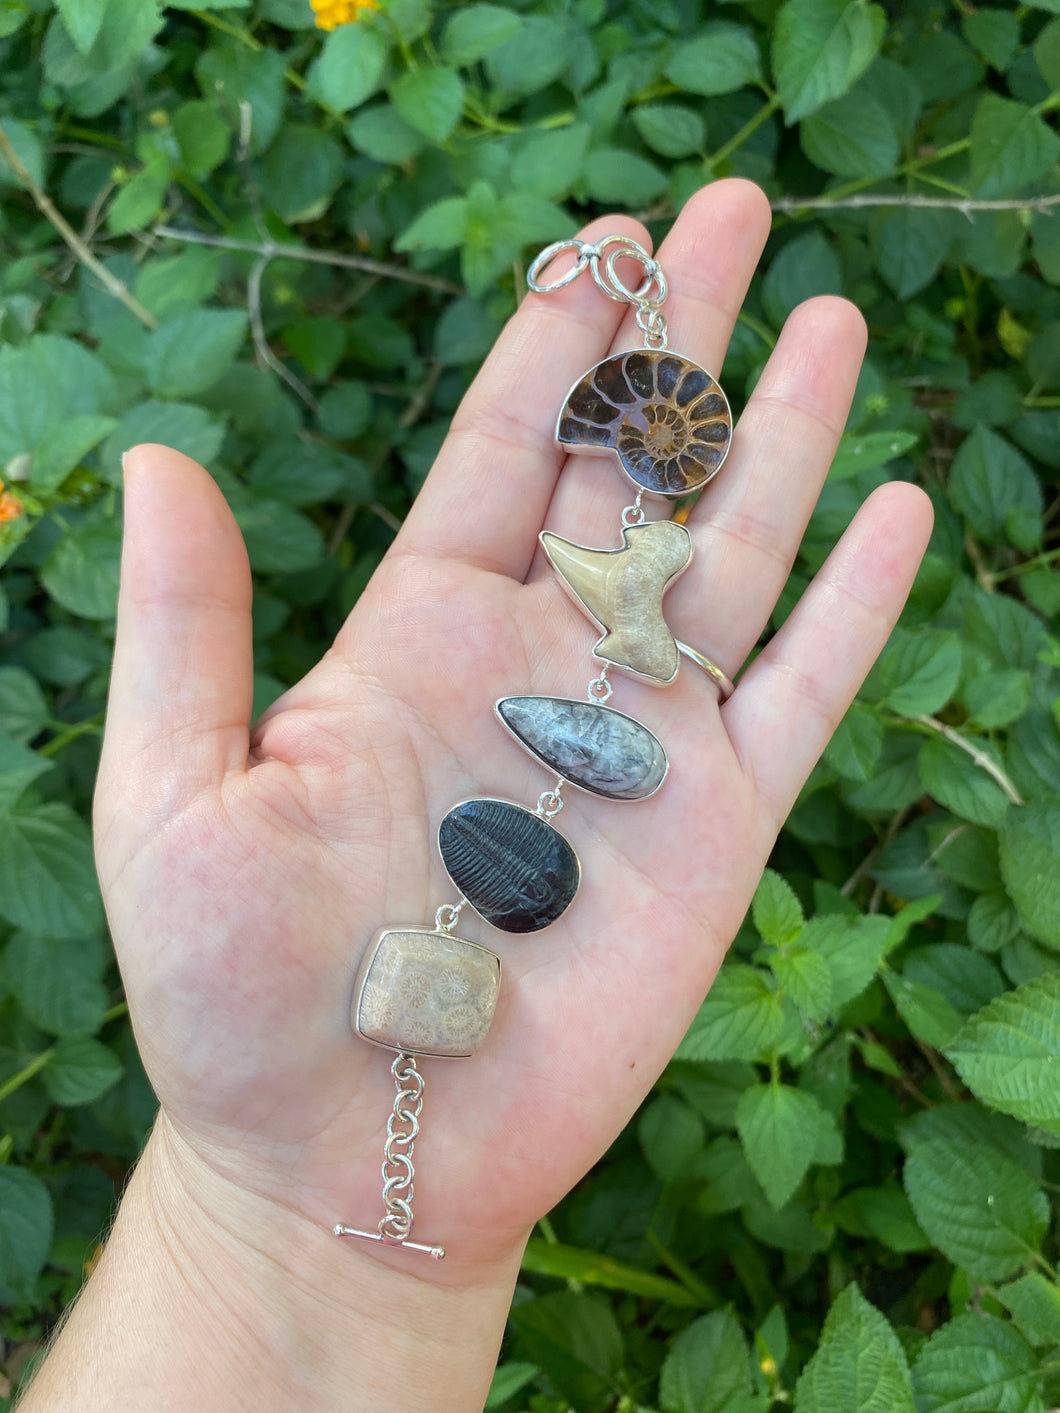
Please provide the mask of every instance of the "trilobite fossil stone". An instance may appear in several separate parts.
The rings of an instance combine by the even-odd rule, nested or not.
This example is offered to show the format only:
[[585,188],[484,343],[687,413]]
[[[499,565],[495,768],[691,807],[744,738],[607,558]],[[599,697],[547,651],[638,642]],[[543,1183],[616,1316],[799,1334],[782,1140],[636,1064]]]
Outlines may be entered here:
[[533,932],[545,927],[561,916],[574,897],[580,882],[580,864],[570,843],[546,821],[521,805],[493,798],[479,798],[463,802],[449,811],[439,827],[439,847],[444,865],[457,888],[486,921],[503,930],[516,933]]
[[502,699],[496,706],[497,715],[519,742],[553,771],[580,788],[613,800],[639,800],[655,793],[667,773],[667,756],[657,737],[645,725],[608,706],[596,703],[543,696],[519,696]]

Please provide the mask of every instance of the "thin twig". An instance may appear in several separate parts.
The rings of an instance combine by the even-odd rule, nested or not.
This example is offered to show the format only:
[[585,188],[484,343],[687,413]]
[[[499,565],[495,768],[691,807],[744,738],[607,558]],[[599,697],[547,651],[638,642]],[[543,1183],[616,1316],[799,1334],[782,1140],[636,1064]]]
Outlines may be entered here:
[[[444,370],[443,365],[436,361],[431,367],[422,385],[401,414],[397,426],[402,430],[408,430],[417,422],[426,410]],[[343,506],[328,541],[327,550],[328,554],[335,554],[345,537],[358,507],[356,503],[350,502]],[[382,468],[391,453],[392,447],[389,442],[378,453],[371,466],[373,476]],[[394,521],[395,534],[402,527],[388,512],[381,514],[386,509],[376,501],[369,506],[387,525]]]
[[247,289],[247,301],[253,342],[259,364],[270,369],[285,382],[314,414],[319,413],[319,405],[313,394],[273,352],[269,344],[264,328],[261,287],[264,274],[271,260],[271,256],[263,255],[254,265],[248,278]]
[[412,271],[402,267],[364,257],[333,251],[311,249],[298,245],[267,242],[253,242],[162,225],[155,228],[153,233],[157,236],[182,242],[203,245],[257,255],[267,259],[288,259],[357,270],[426,287],[452,294],[464,294],[462,287],[449,280]]
[[1,123],[0,125],[0,154],[25,186],[37,207],[58,233],[80,263],[97,278],[110,295],[116,298],[146,327],[152,330],[158,327],[158,321],[135,297],[123,282],[99,262],[85,243],[30,174],[15,151]]
[[1014,210],[1019,211],[1046,211],[1060,205],[1060,193],[1045,196],[1010,199],[982,200],[961,197],[947,198],[914,195],[862,194],[830,199],[827,194],[813,197],[786,196],[770,202],[773,212],[788,213],[814,209],[850,209],[880,207],[946,209],[956,210],[967,216],[980,211]]
[[910,719],[941,735],[948,741],[969,755],[977,766],[991,776],[1003,791],[1010,802],[1016,805],[1024,804],[1023,798],[1014,784],[1001,767],[985,752],[981,750],[970,740],[949,726],[930,715],[914,715]]

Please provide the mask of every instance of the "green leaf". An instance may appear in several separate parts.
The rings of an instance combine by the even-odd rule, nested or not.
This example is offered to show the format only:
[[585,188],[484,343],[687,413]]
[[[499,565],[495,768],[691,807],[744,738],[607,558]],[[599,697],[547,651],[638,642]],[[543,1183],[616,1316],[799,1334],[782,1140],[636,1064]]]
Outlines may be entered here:
[[15,933],[7,947],[6,958],[7,977],[12,991],[30,1021],[52,1034],[63,1035],[95,1032],[102,1022],[107,1002],[107,992],[100,979],[103,963],[102,948],[95,939],[75,938],[53,938],[22,931]]
[[[1003,821],[1010,802],[1002,787],[966,752],[941,736],[933,736],[922,748],[919,758],[919,768],[925,790],[942,805],[959,816],[975,823],[995,828]],[[977,743],[974,747],[988,757],[990,753],[985,743]]]
[[1060,805],[1051,799],[1032,802],[1007,814],[1000,835],[1000,865],[1006,888],[1027,930],[1036,938],[1055,950],[1060,951]]
[[41,732],[49,718],[48,705],[38,684],[31,674],[21,667],[0,666],[0,730],[13,739],[25,743],[31,740]]
[[395,249],[399,251],[426,249],[447,250],[461,245],[467,236],[468,224],[468,205],[465,197],[443,199],[429,206],[416,217],[395,242]]
[[1060,18],[1049,22],[1041,31],[1034,43],[1033,50],[1034,58],[1038,68],[1046,82],[1052,90],[1060,89]]
[[980,198],[1004,197],[1018,192],[1047,173],[1060,156],[1060,139],[1032,109],[1024,104],[986,92],[977,105],[971,127],[971,171],[973,187]]
[[37,335],[19,348],[0,344],[0,464],[6,464],[19,453],[30,452],[49,428],[75,415],[104,413],[115,394],[113,378],[98,357],[72,340],[50,335]]
[[735,1401],[751,1394],[750,1356],[744,1335],[733,1313],[728,1308],[702,1317],[683,1330],[670,1347],[660,1375],[659,1397],[662,1413],[732,1413]]
[[958,1315],[933,1334],[916,1359],[912,1375],[919,1413],[1031,1413],[1036,1385],[1037,1357],[1020,1335],[1007,1324],[987,1313]]
[[75,1106],[93,1102],[109,1090],[121,1078],[123,1066],[113,1051],[95,1039],[84,1035],[64,1037],[56,1043],[52,1057],[43,1072],[45,1086],[54,1102],[67,1106]]
[[1060,1347],[1060,1287],[1037,1271],[1033,1271],[996,1291],[997,1297],[1010,1312],[1019,1330],[1031,1344]]
[[1002,891],[982,893],[974,902],[967,920],[968,937],[973,946],[984,952],[997,952],[1021,935],[1021,925],[1019,917],[1006,894]]
[[290,123],[284,126],[267,152],[262,169],[262,193],[268,205],[286,222],[296,224],[317,220],[324,214],[343,179],[347,156],[338,141],[327,133],[306,125]]
[[1009,725],[1023,715],[1030,703],[1031,675],[1025,670],[991,668],[989,671],[968,681],[963,688],[962,697],[969,714],[970,721],[983,728],[993,729]]
[[491,1410],[499,1409],[524,1388],[539,1372],[535,1365],[523,1362],[511,1361],[497,1367],[494,1374],[484,1407],[487,1413]]
[[821,233],[815,230],[791,240],[774,259],[763,281],[762,298],[767,315],[776,327],[780,327],[790,312],[805,299],[824,293],[839,294],[842,290],[841,268],[835,251]]
[[895,1185],[875,1188],[859,1188],[849,1193],[831,1209],[842,1229],[851,1231],[855,1235],[872,1235],[890,1250],[902,1253],[929,1249],[931,1244],[915,1220],[910,1203],[903,1190]]
[[973,534],[988,544],[1005,543],[1008,520],[1013,510],[1025,512],[1039,520],[1043,509],[1042,493],[1033,469],[1023,456],[1005,439],[986,427],[977,426],[961,444],[952,464],[948,481],[949,496],[955,508],[966,520]]
[[324,556],[324,542],[322,533],[314,523],[299,512],[276,500],[262,500],[250,505],[234,508],[235,517],[243,534],[253,571],[261,573],[293,573],[313,568]]
[[[11,146],[20,162],[40,188],[45,182],[45,165],[44,148],[35,133],[16,119],[5,114],[2,120],[3,128]],[[22,178],[16,176],[4,156],[0,153],[0,191],[9,184],[24,185]]]
[[363,24],[348,24],[339,27],[329,34],[319,55],[307,73],[307,91],[311,97],[334,113],[344,113],[362,105],[381,85],[387,58],[387,44],[382,31]]
[[676,158],[702,151],[706,140],[706,126],[700,114],[691,109],[672,103],[646,103],[635,107],[631,114],[634,125],[642,139],[652,150],[665,157]]
[[170,163],[161,152],[155,151],[140,171],[131,176],[122,186],[107,212],[107,226],[112,234],[119,235],[148,226],[157,218],[163,204],[172,173]]
[[887,690],[886,704],[901,715],[912,716],[936,713],[951,699],[958,687],[963,667],[960,642],[955,633],[937,629],[906,630],[898,629],[893,634],[879,662],[880,677]]
[[792,888],[782,876],[767,867],[764,871],[752,901],[752,915],[755,927],[765,942],[775,946],[782,946],[797,936],[803,924],[803,910]]
[[254,153],[262,153],[273,140],[279,127],[284,107],[286,61],[283,52],[268,47],[255,51],[234,42],[229,46],[207,48],[196,65],[196,75],[205,97],[218,95],[234,130],[239,131],[244,121],[241,107],[247,104],[250,114],[250,150]]
[[863,781],[871,779],[882,749],[884,732],[882,720],[874,710],[855,702],[844,715],[825,750],[825,760],[845,778]]
[[347,129],[348,138],[354,147],[376,161],[386,164],[401,164],[407,162],[423,149],[425,138],[409,126],[392,105],[387,102],[359,111],[351,120]]
[[183,403],[150,400],[132,407],[125,413],[103,447],[102,458],[104,473],[113,484],[121,484],[121,456],[128,448],[144,443],[159,443],[175,449],[208,467],[219,451],[224,435],[224,425],[203,408]]
[[455,70],[446,68],[424,68],[406,72],[390,86],[390,98],[401,117],[415,130],[438,144],[444,144],[452,134],[462,114],[464,95],[464,83]]
[[641,1147],[650,1167],[665,1182],[676,1182],[689,1178],[694,1162],[704,1147],[704,1126],[698,1114],[683,1100],[673,1095],[663,1094],[655,1097],[641,1113],[638,1124],[638,1135]]
[[547,87],[562,75],[570,62],[570,32],[565,18],[539,14],[526,14],[518,34],[490,51],[484,61],[489,84],[501,98],[513,100],[536,93]]
[[768,1055],[780,1037],[784,1023],[782,1006],[765,973],[750,966],[727,964],[720,971],[690,1028],[677,1050],[677,1058],[695,1060],[755,1059]]
[[522,17],[508,9],[489,4],[471,4],[454,13],[447,21],[442,37],[442,50],[448,62],[457,67],[465,67],[477,62],[500,45],[516,39],[521,33],[523,22]]
[[970,44],[997,70],[1004,73],[1009,67],[1020,43],[1020,23],[1016,14],[998,9],[984,7],[963,13],[961,22],[963,34]]
[[707,96],[725,95],[761,81],[761,64],[758,46],[753,31],[746,26],[723,20],[714,20],[706,23],[692,39],[678,44],[665,69],[665,75],[679,88],[687,92]]
[[909,452],[919,439],[916,433],[901,431],[886,432],[848,433],[841,438],[828,473],[828,481],[840,481],[869,470],[874,470]]
[[58,10],[68,33],[79,51],[84,55],[90,52],[98,37],[107,8],[107,0],[56,0]]
[[551,132],[531,133],[518,150],[511,167],[512,181],[516,187],[550,199],[560,199],[567,196],[581,174],[591,134],[589,127],[583,123],[574,123],[568,127]]
[[145,343],[144,372],[150,389],[163,397],[178,398],[203,392],[214,384],[232,365],[246,336],[247,317],[242,310],[196,310],[176,317],[149,334]]
[[984,1103],[1051,1132],[1060,1133],[1060,972],[1050,972],[994,999],[967,1022],[947,1047],[947,1054],[968,1086]]
[[666,173],[653,163],[631,151],[613,147],[601,147],[589,152],[584,165],[584,178],[587,192],[593,200],[628,207],[638,207],[660,196],[668,184]]
[[946,999],[930,986],[906,976],[886,971],[883,980],[896,1008],[916,1040],[937,1049],[945,1048],[961,1028],[963,1017]]
[[963,1140],[913,1139],[903,1172],[904,1185],[920,1226],[945,1257],[984,1281],[1009,1277],[1027,1263],[1029,1250],[1035,1250],[1048,1226],[1049,1205],[1037,1184],[1014,1160],[992,1147]]
[[859,90],[845,95],[804,118],[800,125],[800,142],[807,157],[819,168],[834,175],[860,177],[885,177],[893,171],[898,161],[900,148],[899,136],[887,110],[868,93]]
[[83,523],[59,541],[40,571],[41,582],[54,600],[73,613],[85,618],[112,619],[116,612],[120,573],[121,527],[115,520],[92,520]]
[[879,49],[886,23],[884,11],[877,5],[844,0],[787,0],[777,15],[773,36],[773,67],[778,93],[789,125],[844,94],[866,70]]
[[800,935],[800,945],[817,952],[827,962],[832,978],[832,1010],[837,1011],[863,992],[878,971],[888,945],[890,920],[879,916],[861,916],[827,915],[809,920]]
[[775,976],[780,990],[789,996],[801,1013],[811,1020],[821,1023],[833,1010],[833,990],[831,970],[825,958],[810,948],[796,945],[769,957],[769,965]]
[[90,834],[83,822],[66,805],[53,803],[0,814],[0,915],[17,927],[60,938],[77,937],[92,932],[102,920],[102,909],[95,872]]
[[196,100],[181,105],[174,113],[172,119],[173,131],[180,149],[182,163],[187,172],[196,177],[206,176],[227,157],[232,134],[216,103],[209,100]]
[[752,1085],[742,1095],[737,1111],[737,1127],[749,1164],[773,1208],[779,1210],[789,1201],[807,1171],[822,1140],[836,1134],[835,1121],[812,1094],[785,1084]]
[[320,444],[293,439],[278,441],[265,449],[252,465],[249,483],[263,500],[275,499],[294,505],[310,505],[332,500],[363,502],[371,498],[373,483],[370,469],[356,457]]
[[873,246],[877,270],[898,298],[904,300],[930,285],[941,268],[952,238],[951,212],[930,208],[903,207],[883,214],[873,228]]
[[15,801],[35,779],[53,767],[53,763],[30,749],[12,737],[0,732],[0,810],[5,809]]
[[929,987],[942,996],[965,1018],[980,1010],[1005,991],[1005,983],[996,966],[986,957],[963,945],[949,942],[935,942],[930,945],[912,949],[905,954],[902,975]]
[[524,1350],[545,1373],[564,1399],[589,1413],[600,1413],[614,1401],[622,1362],[623,1344],[621,1332],[610,1308],[591,1296],[570,1291],[543,1295],[515,1306],[510,1317]]
[[539,1238],[531,1238],[524,1252],[521,1266],[524,1271],[621,1291],[679,1306],[695,1305],[697,1301],[687,1288],[672,1280],[621,1262],[599,1252],[581,1249],[559,1243],[550,1243]]
[[907,1360],[894,1330],[882,1314],[851,1284],[837,1297],[827,1316],[819,1347],[802,1372],[795,1390],[794,1413],[914,1413],[914,1403]]
[[38,1276],[44,1267],[52,1241],[54,1223],[50,1194],[41,1179],[27,1169],[5,1165],[0,1167],[0,1300],[20,1303],[28,1299]]
[[115,418],[89,414],[70,418],[46,431],[34,447],[30,475],[30,483],[34,493],[43,496],[54,493],[72,471],[80,465],[86,455],[119,426]]

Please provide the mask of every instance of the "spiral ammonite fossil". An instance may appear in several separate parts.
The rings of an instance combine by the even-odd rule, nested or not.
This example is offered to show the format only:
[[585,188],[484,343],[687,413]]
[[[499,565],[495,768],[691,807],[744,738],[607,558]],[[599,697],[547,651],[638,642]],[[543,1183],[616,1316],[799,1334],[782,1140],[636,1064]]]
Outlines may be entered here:
[[577,382],[562,407],[557,427],[557,440],[570,451],[614,449],[629,477],[646,491],[673,497],[689,494],[707,483],[720,468],[729,447],[732,419],[728,402],[718,383],[699,365],[665,350],[638,349],[613,356],[596,365]]

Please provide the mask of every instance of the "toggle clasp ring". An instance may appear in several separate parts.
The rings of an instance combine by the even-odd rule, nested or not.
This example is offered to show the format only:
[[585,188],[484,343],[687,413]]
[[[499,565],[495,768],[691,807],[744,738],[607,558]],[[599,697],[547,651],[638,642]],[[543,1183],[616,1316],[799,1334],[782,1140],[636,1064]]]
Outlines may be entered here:
[[[628,236],[611,234],[592,244],[573,238],[557,241],[542,250],[531,264],[527,276],[527,284],[535,293],[548,293],[566,287],[588,267],[596,284],[608,298],[649,310],[659,309],[668,296],[668,285],[659,263],[637,242]],[[561,276],[550,282],[540,278],[555,258],[568,251],[577,254],[575,264]],[[639,285],[632,289],[617,274],[617,262],[624,258],[634,260],[642,267],[643,277]]]

